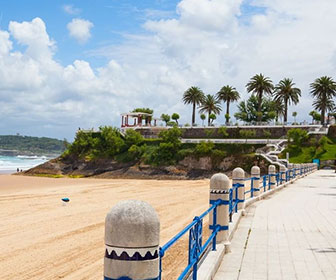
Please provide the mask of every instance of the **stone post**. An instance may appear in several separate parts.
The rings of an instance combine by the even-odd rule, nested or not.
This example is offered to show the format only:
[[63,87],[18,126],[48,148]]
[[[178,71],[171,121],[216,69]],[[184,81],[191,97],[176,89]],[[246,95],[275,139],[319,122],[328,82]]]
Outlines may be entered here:
[[269,165],[268,169],[268,173],[270,176],[269,181],[270,179],[270,188],[273,189],[276,187],[276,175],[275,177],[276,171],[276,167],[273,165]]
[[[220,230],[217,235],[216,242],[219,243],[225,243],[229,246],[229,196],[231,187],[229,178],[225,174],[217,173],[212,176],[210,182],[210,203],[211,205],[219,199],[223,201],[217,208],[217,223],[220,227]],[[213,229],[213,211],[211,211],[209,215],[209,221],[210,229]]]
[[[237,184],[241,185],[238,188],[238,201],[239,199],[238,206],[238,210],[240,210],[244,209],[245,193],[245,183],[244,179],[245,177],[245,173],[243,169],[238,167],[233,170],[232,177],[232,185]],[[235,193],[234,194],[235,196]]]
[[293,164],[289,163],[288,165],[289,175],[289,180],[291,181],[293,178],[293,172],[292,167],[293,169]]
[[251,194],[253,190],[253,195],[255,196],[259,196],[261,192],[260,183],[260,168],[257,166],[253,166],[251,169],[251,178],[254,178],[253,180],[251,179]]
[[286,172],[287,168],[283,165],[280,165],[280,170],[279,168],[280,174],[280,180],[281,184],[284,184],[286,181]]
[[133,200],[121,201],[113,207],[106,217],[105,222],[105,247],[104,270],[104,280],[119,279],[135,279],[139,280],[152,279],[158,279],[159,275],[159,247],[160,225],[159,218],[154,208],[145,202]]
[[293,167],[293,175],[296,179],[297,177],[297,164],[294,164]]

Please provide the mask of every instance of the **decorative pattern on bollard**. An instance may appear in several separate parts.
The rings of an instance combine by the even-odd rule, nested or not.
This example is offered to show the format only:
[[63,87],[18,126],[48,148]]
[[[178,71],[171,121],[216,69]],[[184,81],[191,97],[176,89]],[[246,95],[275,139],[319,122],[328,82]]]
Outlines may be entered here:
[[260,195],[260,189],[261,191],[260,184],[260,168],[257,166],[253,166],[251,169],[251,197],[258,196]]
[[133,280],[155,280],[159,278],[159,247],[160,225],[159,218],[153,207],[146,202],[134,200],[123,201],[114,206],[107,215],[105,221],[105,243],[104,274],[104,280],[124,280],[128,279]]
[[[231,186],[229,178],[225,174],[217,173],[211,177],[210,184],[210,205],[213,205],[218,199],[222,200],[221,204],[217,206],[217,223],[220,227],[220,231],[218,232],[216,241],[217,243],[228,242],[229,234],[229,199]],[[213,229],[213,215],[212,211],[209,215],[209,224],[210,229]]]
[[236,187],[237,189],[237,196],[239,197],[234,196],[236,200],[237,199],[238,199],[237,210],[241,210],[244,209],[245,195],[245,183],[244,185],[245,177],[245,173],[243,169],[239,167],[237,168],[235,168],[232,173],[232,185]]
[[268,169],[269,179],[269,188],[271,189],[275,189],[276,185],[276,167],[273,165],[269,165]]

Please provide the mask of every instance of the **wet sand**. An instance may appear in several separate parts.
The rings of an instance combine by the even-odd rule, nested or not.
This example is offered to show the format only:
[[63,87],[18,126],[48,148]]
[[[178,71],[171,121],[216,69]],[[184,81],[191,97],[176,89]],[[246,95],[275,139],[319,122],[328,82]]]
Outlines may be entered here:
[[[143,200],[151,204],[159,214],[161,222],[161,246],[165,243],[186,225],[192,221],[193,217],[200,214],[208,208],[209,196],[209,180],[187,181],[165,181],[149,180],[95,179],[46,178],[6,175],[0,175],[0,279],[4,280],[21,279],[93,279],[102,279],[103,273],[104,238],[104,221],[106,214],[118,201],[128,199],[138,199]],[[187,244],[186,239],[176,245],[171,252],[164,257],[164,279],[175,279],[180,272],[180,268],[187,264]],[[70,197],[70,203],[66,206],[62,205],[61,197]]]

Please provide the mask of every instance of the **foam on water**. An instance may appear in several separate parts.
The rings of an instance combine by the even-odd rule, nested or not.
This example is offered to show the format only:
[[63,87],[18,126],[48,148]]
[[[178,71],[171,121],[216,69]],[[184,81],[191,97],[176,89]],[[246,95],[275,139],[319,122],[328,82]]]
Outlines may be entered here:
[[0,171],[5,172],[3,171],[8,171],[8,172],[12,171],[16,171],[17,168],[24,170],[26,170],[36,166],[45,162],[49,159],[48,158],[44,156],[22,156],[22,155],[11,157],[13,156],[1,156],[0,154]]

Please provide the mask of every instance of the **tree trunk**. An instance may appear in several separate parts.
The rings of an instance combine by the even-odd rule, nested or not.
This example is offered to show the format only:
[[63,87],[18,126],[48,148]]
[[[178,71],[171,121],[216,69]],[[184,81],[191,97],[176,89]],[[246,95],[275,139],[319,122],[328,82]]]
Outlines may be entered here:
[[192,124],[190,125],[194,126],[195,122],[195,116],[196,104],[197,103],[193,102],[193,106],[192,119]]
[[258,97],[258,114],[259,112],[258,117],[257,119],[259,123],[261,123],[262,117],[261,111],[262,103],[262,92],[259,92]]
[[229,123],[229,119],[226,118],[228,115],[229,117],[229,110],[230,102],[229,101],[225,102],[227,103],[227,107],[225,118],[226,122],[226,125],[230,124]]
[[325,124],[325,109],[324,107],[321,111],[321,123],[323,127]]
[[210,126],[210,119],[211,111],[209,111],[208,114],[208,126]]
[[287,124],[287,120],[288,110],[288,103],[286,99],[285,101],[285,105],[284,120],[284,124]]

